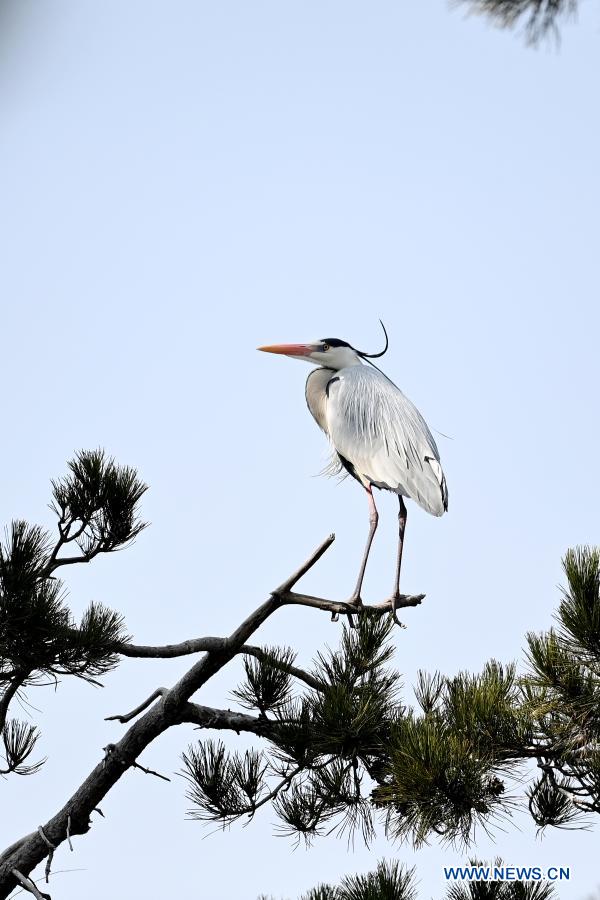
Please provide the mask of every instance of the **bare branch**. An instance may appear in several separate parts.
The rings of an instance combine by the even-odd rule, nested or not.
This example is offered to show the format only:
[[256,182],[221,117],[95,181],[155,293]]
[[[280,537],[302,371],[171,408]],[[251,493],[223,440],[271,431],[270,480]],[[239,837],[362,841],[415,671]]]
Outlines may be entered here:
[[133,768],[139,769],[145,773],[151,775],[153,775],[163,780],[170,782],[172,780],[167,776],[165,776],[155,771],[145,767],[141,765],[134,761]]
[[287,579],[277,588],[273,592],[274,595],[281,595],[289,592],[292,588],[315,564],[329,548],[335,540],[335,534],[331,533],[305,562],[302,566]]
[[[115,647],[115,651],[126,657],[139,658],[154,658],[163,659],[191,655],[198,652],[219,650],[223,648],[225,639],[217,637],[203,637],[195,639],[191,639],[175,644],[156,646],[150,646],[127,644],[121,644]],[[274,667],[285,671],[317,690],[323,690],[323,685],[309,673],[292,665],[273,662]],[[261,660],[266,658],[265,651],[259,647],[244,644],[237,653],[252,656]],[[110,716],[107,720],[118,719],[124,722],[130,720],[117,716]],[[146,707],[138,707],[137,713],[141,711]],[[156,699],[154,694],[151,699]]]
[[[336,616],[341,614],[346,615],[357,615],[380,616],[387,613],[394,614],[394,603],[391,599],[377,605],[363,605],[359,607],[355,605],[344,602],[333,601],[309,595],[289,591],[279,594],[281,600],[284,605],[297,605],[315,608],[331,613]],[[395,609],[419,606],[425,597],[423,593],[416,595],[401,595],[395,603]]]
[[162,659],[179,657],[200,652],[219,650],[223,647],[224,639],[217,637],[202,637],[191,639],[175,644],[153,646],[139,645],[124,643],[115,646],[115,651],[123,656],[135,658],[158,658]]
[[9,706],[12,700],[24,683],[28,673],[17,671],[11,681],[5,689],[0,700],[0,733],[5,725]]
[[17,869],[13,869],[12,873],[15,878],[23,887],[27,891],[33,894],[36,900],[51,900],[50,894],[40,892],[34,882],[29,878],[25,876]]
[[158,697],[162,697],[167,693],[168,689],[163,687],[159,687],[144,701],[137,707],[129,713],[120,715],[118,714],[107,717],[105,717],[105,721],[111,721],[116,720],[123,724],[127,723],[149,707]]
[[[160,645],[140,645],[125,643],[115,645],[114,650],[121,655],[132,658],[154,658],[159,659],[174,658],[197,653],[219,651],[225,648],[227,639],[213,636],[206,636],[188,640],[174,644]],[[319,609],[337,615],[357,615],[380,616],[386,613],[393,613],[394,605],[391,599],[380,604],[357,607],[347,603],[294,592],[279,594],[276,590],[272,596],[277,598],[281,605],[296,605]],[[417,607],[427,595],[418,593],[417,595],[401,595],[394,608]],[[319,689],[317,681],[302,670],[289,665],[286,670],[312,687]],[[244,644],[237,652],[259,658],[258,653],[265,653],[259,648]]]
[[[84,834],[90,829],[90,814],[127,770],[136,766],[138,757],[148,745],[169,728],[185,720],[185,712],[190,712],[188,704],[191,696],[238,653],[251,635],[285,602],[276,592],[248,616],[232,634],[216,647],[203,655],[163,697],[163,701],[150,706],[129,728],[121,740],[111,748],[61,809],[42,826],[47,840],[57,847],[74,834]],[[14,844],[0,856],[0,900],[5,900],[18,879],[16,873],[30,872],[48,856],[49,850],[46,840],[36,831]],[[331,536],[317,548],[300,569],[283,584],[281,589],[287,590],[317,562],[334,540]]]
[[194,724],[202,728],[221,730],[230,730],[237,733],[246,732],[255,734],[259,736],[268,736],[276,730],[277,723],[263,717],[254,717],[249,715],[228,710],[223,710],[199,705],[199,704],[188,702],[182,706],[179,722]]

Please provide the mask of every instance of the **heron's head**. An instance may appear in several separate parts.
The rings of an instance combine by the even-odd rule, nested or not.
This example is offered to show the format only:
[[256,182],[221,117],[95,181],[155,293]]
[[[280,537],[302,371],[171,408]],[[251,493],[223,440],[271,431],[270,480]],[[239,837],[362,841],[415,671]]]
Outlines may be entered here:
[[284,355],[294,359],[303,360],[310,363],[336,370],[362,363],[361,354],[345,341],[333,338],[325,338],[315,342],[303,344],[288,344],[264,346],[257,348],[262,351]]

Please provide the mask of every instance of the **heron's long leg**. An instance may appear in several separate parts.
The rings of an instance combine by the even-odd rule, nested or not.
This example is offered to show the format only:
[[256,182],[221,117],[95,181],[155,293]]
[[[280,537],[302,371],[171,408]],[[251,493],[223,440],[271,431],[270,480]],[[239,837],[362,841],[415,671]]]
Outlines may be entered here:
[[400,598],[400,579],[402,558],[404,537],[407,519],[407,509],[403,499],[402,495],[399,495],[399,539],[397,556],[396,573],[393,593],[392,598],[394,604],[393,609],[395,615],[395,602]]
[[361,590],[369,554],[374,535],[377,528],[379,516],[374,500],[370,484],[366,489],[368,494],[369,508],[369,532],[363,557],[360,568],[356,585],[354,591],[347,603],[358,606],[362,605],[361,594]]

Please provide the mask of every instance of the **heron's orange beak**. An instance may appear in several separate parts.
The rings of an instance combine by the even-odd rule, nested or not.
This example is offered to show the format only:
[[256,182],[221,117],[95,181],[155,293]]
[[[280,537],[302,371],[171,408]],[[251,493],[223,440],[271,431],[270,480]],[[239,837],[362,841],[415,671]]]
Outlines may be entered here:
[[281,345],[276,345],[262,346],[256,349],[266,352],[285,355],[293,357],[300,357],[300,358],[309,356],[315,349],[312,344],[285,344]]

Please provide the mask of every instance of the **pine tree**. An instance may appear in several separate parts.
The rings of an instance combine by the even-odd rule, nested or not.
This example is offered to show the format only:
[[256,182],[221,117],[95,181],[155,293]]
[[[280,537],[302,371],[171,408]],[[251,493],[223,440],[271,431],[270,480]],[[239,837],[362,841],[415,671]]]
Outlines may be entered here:
[[[418,895],[414,868],[408,869],[396,861],[390,862],[381,860],[375,870],[362,875],[345,876],[339,885],[321,884],[303,894],[298,900],[417,900]],[[490,880],[468,880],[452,882],[445,891],[444,900],[559,900],[554,883],[546,881],[528,881],[492,880],[493,873]],[[471,867],[492,869],[502,867],[502,861],[500,857],[490,864],[475,859],[468,861]],[[263,895],[257,900],[276,900]]]
[[[138,506],[146,488],[135,473],[96,451],[77,454],[66,477],[52,483],[52,508],[58,520],[56,537],[22,521],[10,526],[0,552],[0,707],[5,774],[35,775],[43,762],[34,753],[40,735],[34,726],[9,717],[10,707],[18,695],[50,680],[71,676],[95,683],[123,658],[191,657],[190,669],[170,688],[157,688],[132,711],[109,718],[129,727],[50,820],[0,853],[0,900],[19,883],[32,891],[31,872],[45,859],[48,877],[53,855],[63,842],[90,831],[92,813],[131,767],[164,779],[138,761],[146,748],[168,728],[186,723],[217,732],[247,732],[257,743],[245,753],[229,752],[226,742],[202,736],[181,757],[192,818],[225,826],[251,818],[268,803],[279,819],[279,832],[307,842],[332,833],[369,842],[379,821],[388,834],[417,846],[434,838],[465,849],[473,840],[477,825],[491,830],[496,819],[509,817],[517,804],[526,804],[538,828],[581,824],[600,810],[600,551],[586,547],[570,551],[564,561],[567,584],[557,612],[557,627],[544,634],[528,634],[525,666],[490,661],[479,674],[420,674],[412,707],[401,696],[401,677],[392,664],[395,627],[390,604],[357,608],[293,590],[333,543],[333,534],[227,637],[204,637],[165,646],[138,645],[127,635],[120,614],[94,603],[76,624],[66,602],[64,586],[54,573],[130,544],[144,529]],[[337,649],[323,649],[309,665],[298,666],[294,647],[260,647],[247,642],[268,618],[287,605],[301,605],[342,620]],[[240,711],[202,706],[195,699],[202,686],[239,654],[243,657],[244,679],[233,692]],[[413,900],[404,870],[381,869],[373,879],[401,879],[407,900]],[[359,898],[371,882],[344,880],[342,898]],[[402,597],[396,608],[419,606],[424,595]]]
[[10,703],[25,689],[57,680],[60,676],[74,676],[92,683],[117,665],[119,658],[113,648],[126,640],[122,616],[100,604],[91,604],[77,625],[65,601],[64,584],[54,574],[60,567],[89,562],[100,553],[110,553],[132,542],[145,526],[137,518],[137,506],[146,488],[132,469],[119,467],[101,451],[79,453],[69,464],[69,474],[52,485],[52,508],[57,517],[58,538],[54,541],[41,527],[14,520],[0,549],[0,730],[4,747],[4,763],[0,774],[31,774],[41,768],[42,762],[29,762],[39,737],[36,727],[7,717]]

